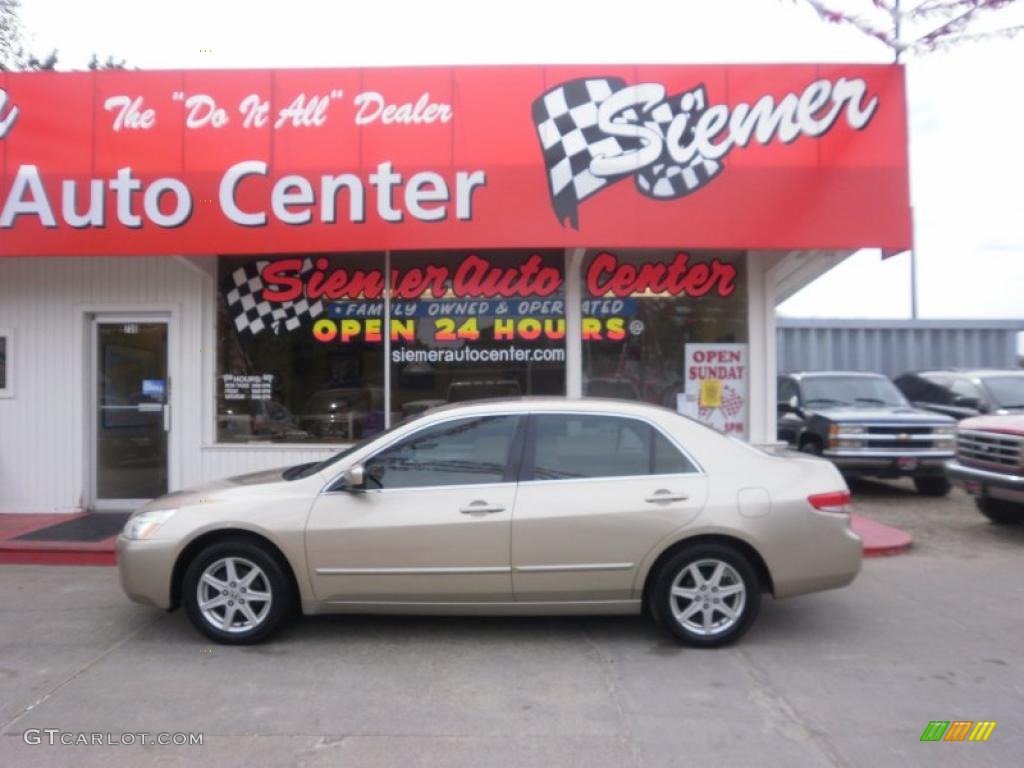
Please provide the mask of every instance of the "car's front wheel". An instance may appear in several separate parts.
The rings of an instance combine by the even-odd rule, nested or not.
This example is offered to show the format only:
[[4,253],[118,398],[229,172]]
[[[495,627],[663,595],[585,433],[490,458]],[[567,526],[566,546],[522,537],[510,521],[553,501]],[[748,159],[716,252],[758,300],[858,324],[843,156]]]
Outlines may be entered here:
[[985,497],[975,499],[976,505],[980,512],[992,522],[998,525],[1010,525],[1024,523],[1024,505],[1016,504],[1007,501]]
[[951,489],[951,484],[945,477],[939,476],[926,476],[922,477],[915,477],[913,480],[917,492],[921,495],[935,497],[941,497],[947,495]]
[[261,641],[275,631],[289,614],[293,604],[291,585],[281,565],[259,544],[243,539],[230,539],[214,543],[204,549],[191,561],[184,575],[182,594],[187,614],[194,625],[205,635],[218,642],[228,644],[249,644]]
[[749,629],[759,610],[761,594],[759,579],[749,560],[735,548],[721,544],[696,544],[683,548],[667,561],[660,570],[650,595],[652,611],[678,640],[688,645],[699,647],[714,647],[733,642]]

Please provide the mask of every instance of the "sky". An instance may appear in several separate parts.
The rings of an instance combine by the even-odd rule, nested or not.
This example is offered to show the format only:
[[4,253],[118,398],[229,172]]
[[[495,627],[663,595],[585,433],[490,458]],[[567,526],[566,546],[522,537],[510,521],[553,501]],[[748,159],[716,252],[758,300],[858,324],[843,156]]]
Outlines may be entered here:
[[[116,56],[141,69],[528,63],[630,63],[885,62],[892,59],[888,49],[847,27],[825,23],[800,0],[519,0],[513,4],[460,0],[288,0],[23,0],[21,16],[33,51],[41,53],[57,48],[62,68],[83,67],[92,53]],[[1024,148],[1020,132],[1024,121],[1024,37],[988,41],[907,60],[912,204],[914,208],[920,317],[931,318],[1024,318]],[[778,307],[780,314],[798,317],[910,317],[909,255],[882,260],[876,250],[856,254]],[[1006,24],[1024,24],[1024,1],[996,14]],[[833,0],[849,7],[869,4],[869,0]]]

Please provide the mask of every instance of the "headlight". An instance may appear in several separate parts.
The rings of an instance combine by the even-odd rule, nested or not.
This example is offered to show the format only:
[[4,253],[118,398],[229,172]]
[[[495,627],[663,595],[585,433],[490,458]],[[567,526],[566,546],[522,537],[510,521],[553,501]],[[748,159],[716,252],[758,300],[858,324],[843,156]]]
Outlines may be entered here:
[[134,515],[127,521],[123,531],[124,536],[131,540],[143,540],[148,539],[178,510],[172,509],[164,509],[144,512]]
[[865,435],[868,432],[864,426],[844,423],[831,423],[828,432],[829,437],[828,442],[828,447],[843,449],[864,447],[864,439],[841,439],[851,436]]

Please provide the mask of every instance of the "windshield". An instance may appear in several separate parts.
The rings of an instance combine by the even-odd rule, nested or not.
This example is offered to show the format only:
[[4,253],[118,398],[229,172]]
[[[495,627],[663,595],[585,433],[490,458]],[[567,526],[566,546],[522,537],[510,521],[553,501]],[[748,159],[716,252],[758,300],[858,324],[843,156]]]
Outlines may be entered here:
[[984,382],[994,403],[1000,408],[1024,408],[1024,375],[1008,375],[999,377],[985,378]]
[[907,401],[891,381],[881,376],[814,376],[802,379],[801,386],[803,404],[809,407],[845,406],[850,407],[907,407]]
[[283,480],[294,480],[308,477],[329,467],[344,458],[360,450],[367,445],[414,421],[425,415],[425,414],[415,414],[396,423],[388,430],[365,437],[326,459],[320,462],[313,462],[292,466],[285,470],[283,474]]

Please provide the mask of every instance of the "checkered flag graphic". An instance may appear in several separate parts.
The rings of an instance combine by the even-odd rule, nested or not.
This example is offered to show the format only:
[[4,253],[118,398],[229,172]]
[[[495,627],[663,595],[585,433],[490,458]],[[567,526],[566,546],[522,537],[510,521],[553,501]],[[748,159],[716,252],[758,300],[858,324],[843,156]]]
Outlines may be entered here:
[[592,79],[586,78],[569,81],[547,92],[533,103],[532,114],[543,151],[552,203],[557,217],[562,224],[568,218],[573,228],[578,229],[578,204],[608,185],[629,174],[608,178],[598,177],[589,170],[591,160],[600,155],[615,156],[639,147],[639,140],[623,140],[604,134],[598,127],[598,106],[614,92],[626,87],[625,80],[609,77]]
[[[685,165],[676,164],[665,149],[657,160],[650,165],[612,176],[598,176],[590,170],[591,161],[597,157],[616,157],[641,147],[641,140],[606,135],[598,126],[598,106],[613,93],[626,87],[625,80],[615,77],[574,79],[555,87],[533,102],[532,115],[540,142],[547,171],[552,206],[559,221],[578,229],[578,205],[609,185],[636,173],[636,186],[643,195],[657,199],[676,198],[700,189],[722,170],[722,164],[696,153]],[[689,121],[681,139],[692,140],[694,124],[706,108],[706,94],[703,85],[690,91],[670,96],[643,114],[632,108],[622,111],[615,119],[623,122],[640,124],[657,131],[665,139],[669,125],[678,115],[685,115]]]
[[732,387],[725,385],[722,391],[721,405],[717,408],[707,407],[698,407],[698,418],[706,421],[710,419],[714,411],[720,409],[727,418],[733,418],[742,410],[744,403],[743,397]]
[[[277,335],[284,329],[290,332],[299,327],[305,317],[314,318],[325,312],[323,301],[310,302],[306,297],[294,301],[270,302],[263,299],[264,284],[260,275],[269,262],[264,260],[235,269],[224,281],[225,299],[233,321],[238,332],[248,332],[254,335],[269,327]],[[300,277],[313,270],[312,259],[305,259],[300,272]]]
[[737,415],[742,409],[744,402],[743,397],[730,386],[727,385],[723,387],[723,393],[720,407],[726,416],[731,418]]
[[[644,194],[655,199],[674,199],[688,194],[701,188],[722,171],[723,165],[718,161],[707,158],[696,151],[685,165],[676,164],[666,149],[654,164],[639,169],[635,177],[637,188]],[[704,86],[698,86],[690,91],[670,96],[651,110],[645,124],[649,127],[656,127],[664,139],[667,135],[668,127],[678,115],[686,115],[686,129],[682,132],[681,143],[688,146],[692,141],[696,123],[707,107],[707,98]]]

